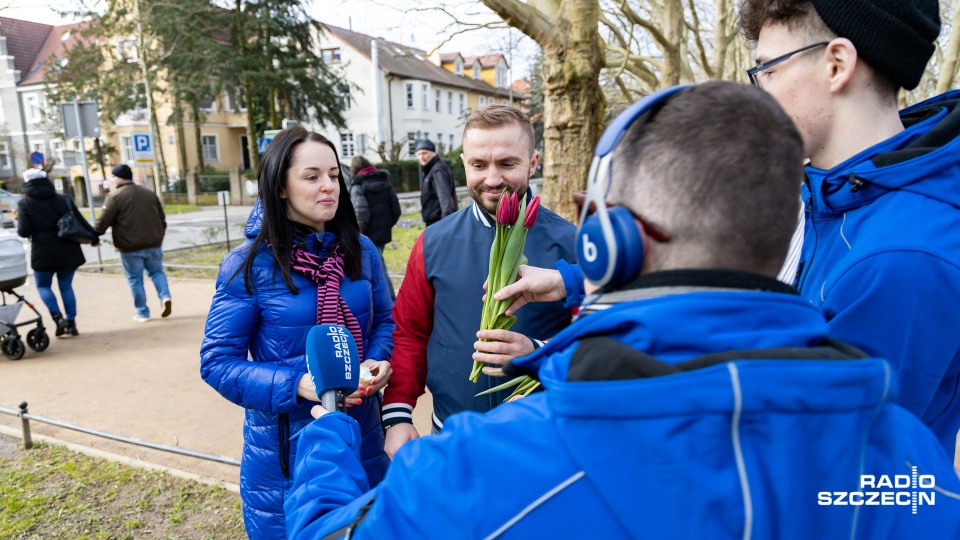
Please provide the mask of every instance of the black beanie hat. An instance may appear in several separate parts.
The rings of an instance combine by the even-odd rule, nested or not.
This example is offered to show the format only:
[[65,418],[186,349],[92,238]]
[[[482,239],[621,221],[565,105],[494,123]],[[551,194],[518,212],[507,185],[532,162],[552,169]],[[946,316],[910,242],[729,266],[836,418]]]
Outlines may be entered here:
[[939,2],[935,0],[812,0],[815,10],[827,26],[839,36],[850,40],[856,48],[858,53],[869,65],[901,87],[910,90],[917,88],[927,63],[935,50],[934,43],[940,33]]
[[428,139],[424,139],[417,142],[415,147],[415,151],[426,150],[433,152],[436,152],[436,149],[432,141]]
[[132,172],[129,166],[125,164],[121,164],[116,166],[112,170],[112,175],[118,178],[129,180],[132,180]]

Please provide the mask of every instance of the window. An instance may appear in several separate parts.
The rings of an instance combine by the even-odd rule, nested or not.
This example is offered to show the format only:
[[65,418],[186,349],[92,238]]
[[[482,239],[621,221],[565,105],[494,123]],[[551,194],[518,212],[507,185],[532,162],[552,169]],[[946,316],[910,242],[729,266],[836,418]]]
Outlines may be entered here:
[[57,163],[62,166],[64,162],[64,144],[62,140],[55,140],[51,142],[51,152]]
[[129,38],[118,41],[117,46],[117,55],[119,60],[129,62],[134,62],[138,60],[137,44],[135,38]]
[[359,155],[365,155],[368,151],[367,138],[366,134],[357,134],[357,146]]
[[436,141],[438,145],[442,145],[444,140],[443,135],[443,134],[438,132],[437,135]]
[[407,153],[408,157],[415,158],[416,156],[416,152],[415,148],[416,144],[416,134],[413,132],[408,132],[407,135],[408,145],[408,149]]
[[213,96],[203,96],[199,101],[199,107],[201,112],[206,113],[211,113],[215,111],[215,100]]
[[474,64],[473,67],[473,78],[477,80],[481,79],[482,72],[482,68],[478,59]]
[[218,136],[214,134],[201,135],[202,155],[205,162],[220,162],[219,152]]
[[429,90],[429,85],[426,83],[420,83],[421,94],[421,98],[422,106],[423,110],[429,110],[429,104],[428,100]]
[[484,96],[480,96],[479,99],[479,107],[482,108],[486,106],[486,97]]
[[322,61],[326,64],[337,63],[341,62],[341,48],[333,48],[329,49],[321,49],[321,57]]
[[134,149],[132,137],[131,135],[125,135],[120,137],[121,143],[121,149],[122,157],[124,162],[134,162]]
[[465,101],[466,103],[465,93],[460,93],[459,96],[459,108],[460,114],[466,113],[465,112],[466,108]]
[[509,105],[509,101],[506,99],[502,99],[501,102],[502,105]]
[[455,134],[450,134],[449,137],[449,147],[452,151],[455,147]]
[[2,141],[4,142],[0,142],[0,168],[7,169],[11,167],[9,147],[7,141]]
[[345,111],[351,109],[352,99],[350,85],[346,83],[342,83],[337,86],[335,90],[341,110]]
[[405,83],[406,97],[406,109],[414,109],[414,85],[410,82]]
[[243,97],[244,95],[242,87],[237,87],[232,93],[228,92],[224,94],[224,100],[225,112],[246,112],[246,107],[244,106]]
[[30,141],[30,149],[31,153],[34,152],[40,152],[41,154],[45,154],[45,143],[42,141]]
[[354,138],[354,134],[351,132],[340,132],[341,158],[353,158],[356,154],[356,150]]
[[453,114],[453,92],[449,91],[447,93],[447,110],[448,114]]
[[503,65],[498,65],[495,72],[495,86],[502,88],[507,88],[507,70]]
[[462,58],[457,57],[454,63],[454,69],[455,75],[462,76],[464,75],[464,64]]
[[39,99],[39,95],[33,94],[33,95],[26,95],[27,121],[33,123],[37,123],[41,122],[41,109]]
[[440,113],[442,112],[442,92],[438,88],[435,92],[435,112]]

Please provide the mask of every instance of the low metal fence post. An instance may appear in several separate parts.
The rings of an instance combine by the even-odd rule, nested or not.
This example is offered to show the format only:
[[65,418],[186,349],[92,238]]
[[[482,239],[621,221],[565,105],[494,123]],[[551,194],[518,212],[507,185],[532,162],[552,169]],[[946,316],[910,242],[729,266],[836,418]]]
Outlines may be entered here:
[[29,421],[29,420],[26,416],[28,413],[28,404],[25,400],[19,403],[21,423],[22,425],[22,432],[23,446],[26,451],[33,447]]

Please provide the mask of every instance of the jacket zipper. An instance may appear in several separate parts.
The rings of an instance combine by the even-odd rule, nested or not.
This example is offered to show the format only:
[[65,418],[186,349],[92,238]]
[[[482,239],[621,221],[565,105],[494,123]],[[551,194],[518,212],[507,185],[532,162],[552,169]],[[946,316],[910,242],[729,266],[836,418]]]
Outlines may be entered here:
[[[810,217],[810,221],[812,225],[811,230],[814,234],[813,243],[814,241],[814,249],[810,251],[810,260],[801,260],[799,263],[794,285],[797,290],[802,292],[804,283],[807,276],[803,274],[803,270],[809,268],[813,261],[813,255],[816,251],[816,245],[818,241],[818,236],[815,217],[814,196],[809,177],[805,176],[804,181],[810,194],[808,198],[808,210]],[[805,235],[802,246],[807,245],[808,239]]]
[[279,415],[278,420],[280,465],[282,474],[284,478],[288,478],[290,476],[289,467],[289,423],[288,414],[284,413]]

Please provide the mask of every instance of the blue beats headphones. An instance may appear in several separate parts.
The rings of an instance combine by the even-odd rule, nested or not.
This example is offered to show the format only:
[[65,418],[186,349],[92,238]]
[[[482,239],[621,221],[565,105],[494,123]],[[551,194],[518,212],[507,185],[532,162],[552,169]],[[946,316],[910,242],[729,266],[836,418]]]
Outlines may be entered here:
[[[661,90],[645,97],[631,106],[616,118],[605,131],[596,148],[589,173],[586,198],[582,210],[577,236],[577,256],[584,276],[600,287],[622,285],[635,278],[641,271],[644,254],[644,233],[636,224],[633,216],[627,208],[617,207],[607,208],[605,199],[612,181],[611,174],[613,152],[623,136],[636,120],[666,102],[670,97],[692,85],[680,85]],[[588,216],[591,204],[595,205],[596,213]]]

